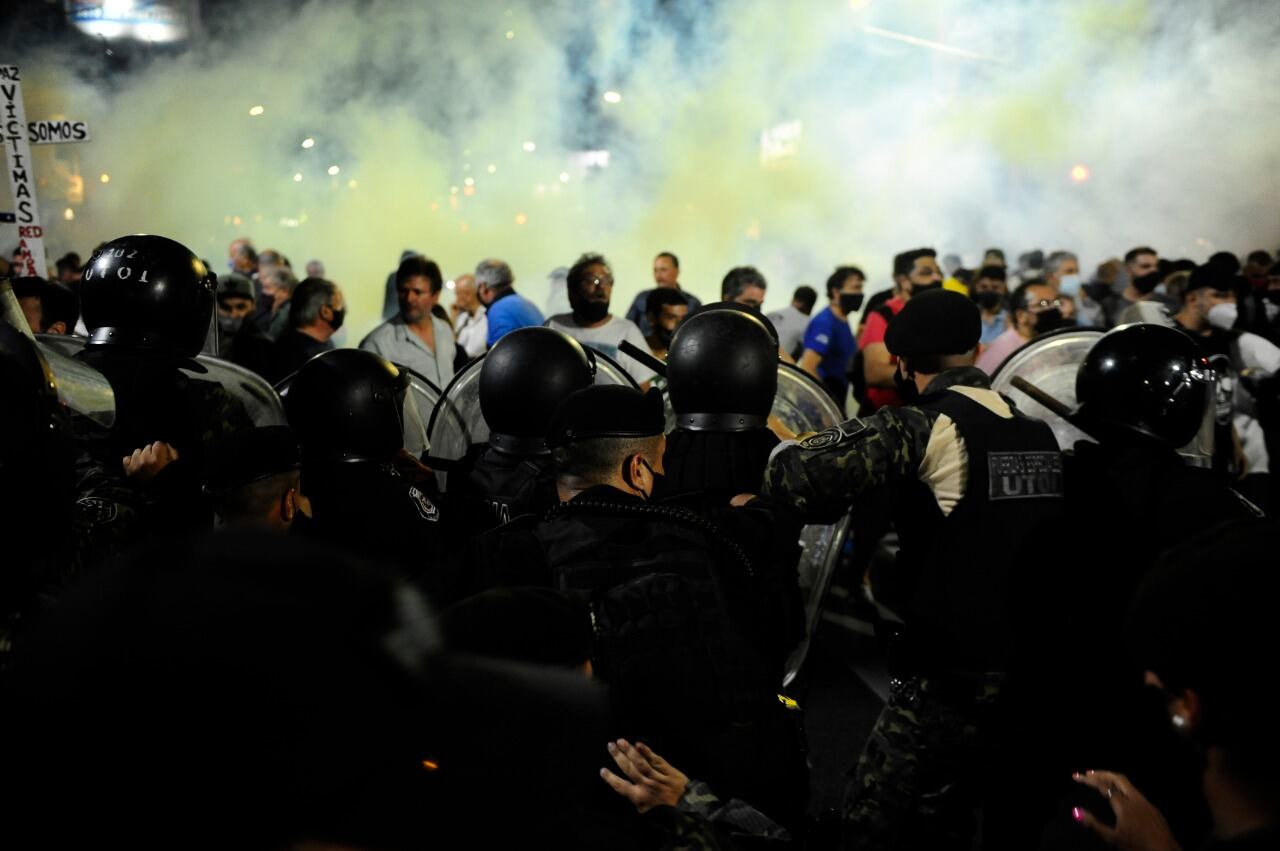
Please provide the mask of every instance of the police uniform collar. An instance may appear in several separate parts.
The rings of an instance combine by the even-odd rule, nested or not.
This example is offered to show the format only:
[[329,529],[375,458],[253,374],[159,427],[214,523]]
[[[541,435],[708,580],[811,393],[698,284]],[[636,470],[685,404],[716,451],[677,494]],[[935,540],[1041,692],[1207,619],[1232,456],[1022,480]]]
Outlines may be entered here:
[[550,450],[545,437],[527,436],[520,436],[491,432],[489,439],[490,447],[503,454],[521,456],[550,455]]
[[964,366],[947,369],[936,375],[925,388],[923,395],[927,396],[940,393],[954,386],[963,386],[990,389],[991,385],[990,377],[982,370],[972,366]]
[[677,414],[675,418],[676,427],[690,431],[718,432],[725,433],[752,431],[767,426],[767,416],[739,413],[689,413],[687,414]]

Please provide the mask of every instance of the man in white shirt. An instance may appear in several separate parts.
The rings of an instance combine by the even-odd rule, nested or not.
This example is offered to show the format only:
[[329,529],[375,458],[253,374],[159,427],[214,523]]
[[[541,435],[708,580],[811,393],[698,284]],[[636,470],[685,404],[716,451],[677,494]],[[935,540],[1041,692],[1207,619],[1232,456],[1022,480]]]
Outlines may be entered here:
[[634,322],[610,314],[609,309],[614,282],[611,269],[603,257],[596,254],[585,254],[571,267],[566,278],[566,286],[572,312],[553,316],[546,322],[547,326],[567,334],[583,344],[599,351],[618,363],[646,390],[654,374],[653,370],[625,354],[619,352],[619,344],[625,340],[645,352],[650,351],[645,339]]
[[488,325],[485,307],[478,300],[474,275],[464,274],[454,279],[454,302],[451,308],[457,344],[464,349],[468,357],[474,359],[485,353],[487,347]]
[[456,353],[455,337],[449,322],[432,313],[444,284],[438,265],[425,257],[415,255],[402,261],[396,273],[396,282],[399,313],[375,328],[360,344],[360,348],[373,352],[396,364],[410,368],[440,388],[445,388],[453,376]]

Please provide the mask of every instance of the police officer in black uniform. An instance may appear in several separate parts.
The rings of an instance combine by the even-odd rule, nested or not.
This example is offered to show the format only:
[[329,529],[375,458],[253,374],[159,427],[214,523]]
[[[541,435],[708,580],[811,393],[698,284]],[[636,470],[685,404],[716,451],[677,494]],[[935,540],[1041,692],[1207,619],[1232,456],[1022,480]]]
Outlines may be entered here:
[[285,409],[301,450],[301,491],[310,507],[310,518],[295,520],[294,529],[355,553],[384,560],[399,568],[406,578],[430,581],[430,568],[438,562],[441,545],[441,515],[431,473],[404,452],[403,409],[409,376],[381,357],[365,350],[337,349],[317,355],[299,370],[285,392]]
[[858,763],[845,804],[846,842],[857,848],[968,848],[973,833],[972,810],[982,799],[981,778],[996,757],[984,748],[986,738],[998,724],[1003,694],[1018,663],[1019,627],[1016,613],[1024,586],[1022,574],[1040,569],[1027,555],[1062,518],[1062,461],[1049,426],[1021,415],[990,388],[986,375],[973,367],[981,326],[977,306],[960,294],[941,290],[914,297],[890,325],[885,344],[898,359],[898,384],[909,406],[884,408],[867,418],[853,419],[781,449],[766,470],[764,495],[790,505],[808,521],[829,522],[840,517],[860,495],[873,494],[890,504],[902,547],[888,575],[871,577],[874,597],[889,614],[880,629],[890,651],[891,694]]
[[588,387],[571,395],[560,405],[549,431],[561,502],[541,520],[526,515],[473,541],[467,559],[473,576],[490,586],[542,584],[583,595],[592,605],[596,638],[592,662],[598,676],[609,684],[622,734],[639,737],[692,775],[706,780],[721,796],[744,799],[779,822],[792,822],[802,813],[808,784],[797,737],[776,694],[781,675],[748,637],[751,598],[758,593],[758,570],[743,549],[707,519],[688,509],[652,501],[656,481],[663,471],[664,419],[660,393],[616,385]]
[[462,470],[450,474],[450,491],[454,490],[453,478],[461,479],[455,493],[450,493],[451,500],[457,498],[460,516],[469,536],[527,513],[542,514],[557,503],[554,471],[545,434],[557,406],[572,392],[592,385],[596,370],[593,353],[567,334],[545,327],[527,327],[505,334],[483,358],[479,383],[480,410],[490,431],[488,443],[472,446]]
[[1060,591],[1071,614],[1070,643],[1055,664],[1057,693],[1077,695],[1057,734],[1074,770],[1108,766],[1125,774],[1174,820],[1175,829],[1194,831],[1196,817],[1207,827],[1207,815],[1196,795],[1184,795],[1185,788],[1198,789],[1195,769],[1180,763],[1177,743],[1144,692],[1141,672],[1116,650],[1124,618],[1137,589],[1159,555],[1223,521],[1257,519],[1259,512],[1211,469],[1207,453],[1191,463],[1179,453],[1205,429],[1212,429],[1215,404],[1211,367],[1198,343],[1178,330],[1152,324],[1132,324],[1111,330],[1091,348],[1077,375],[1077,424],[1098,442],[1080,442],[1066,457],[1067,528],[1073,531],[1058,541],[1072,567],[1072,578]]
[[107,377],[115,394],[116,420],[108,437],[89,446],[90,453],[112,474],[120,474],[124,457],[159,440],[177,449],[178,460],[163,472],[168,480],[182,480],[175,490],[186,497],[163,501],[154,507],[168,515],[166,524],[207,527],[213,518],[200,493],[199,476],[206,444],[221,435],[253,425],[243,405],[217,383],[189,377],[183,370],[205,372],[195,359],[209,334],[214,310],[215,275],[187,248],[171,239],[153,235],[125,236],[100,246],[85,267],[80,292],[82,317],[91,335],[79,357]]

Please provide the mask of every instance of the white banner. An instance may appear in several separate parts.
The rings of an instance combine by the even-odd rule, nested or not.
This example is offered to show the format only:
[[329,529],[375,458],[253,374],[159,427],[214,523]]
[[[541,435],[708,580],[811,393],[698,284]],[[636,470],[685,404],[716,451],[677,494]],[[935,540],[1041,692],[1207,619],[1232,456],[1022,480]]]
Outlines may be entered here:
[[28,122],[28,143],[33,144],[52,144],[78,142],[85,142],[91,140],[87,125],[84,121],[52,120]]
[[14,210],[19,237],[19,263],[13,273],[15,277],[25,276],[48,277],[48,272],[36,193],[36,184],[27,136],[27,124],[21,90],[19,68],[14,65],[0,65],[0,138],[3,144],[13,196]]

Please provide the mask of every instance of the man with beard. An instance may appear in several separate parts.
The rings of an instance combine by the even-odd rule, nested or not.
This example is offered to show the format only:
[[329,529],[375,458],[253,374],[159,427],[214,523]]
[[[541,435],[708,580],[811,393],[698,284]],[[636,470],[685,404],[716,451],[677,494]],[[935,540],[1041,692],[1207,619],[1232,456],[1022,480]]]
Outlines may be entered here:
[[1124,256],[1125,271],[1128,277],[1128,284],[1122,293],[1112,295],[1102,304],[1107,327],[1113,327],[1130,322],[1143,321],[1167,324],[1167,319],[1161,307],[1165,302],[1154,293],[1163,276],[1159,267],[1159,257],[1154,248],[1142,246],[1131,249]]
[[597,254],[583,254],[570,269],[566,281],[572,312],[551,317],[546,323],[548,327],[562,332],[599,351],[623,366],[644,390],[654,375],[653,370],[628,356],[619,356],[619,345],[624,339],[643,351],[647,349],[647,343],[636,324],[624,318],[614,317],[609,310],[614,281],[611,269],[604,257]]
[[994,375],[995,371],[1011,353],[1036,336],[1063,327],[1067,324],[1062,314],[1061,302],[1051,287],[1041,281],[1028,281],[1015,289],[1009,300],[1010,327],[985,348],[975,365],[989,375]]
[[373,352],[393,362],[412,369],[440,388],[445,388],[453,377],[456,352],[454,333],[449,322],[433,315],[432,310],[437,304],[443,287],[442,275],[437,263],[419,254],[402,261],[396,273],[399,313],[370,332],[360,344],[360,348]]
[[666,288],[658,288],[649,292],[645,307],[648,325],[653,331],[645,338],[651,352],[659,360],[665,360],[675,331],[688,314],[691,308],[688,300],[684,294],[677,290]]
[[851,360],[857,352],[857,346],[849,325],[849,317],[855,315],[862,305],[865,276],[856,266],[840,266],[827,280],[826,288],[830,304],[810,320],[804,336],[803,351],[798,365],[821,382],[843,412],[849,386],[847,375]]

